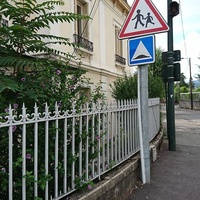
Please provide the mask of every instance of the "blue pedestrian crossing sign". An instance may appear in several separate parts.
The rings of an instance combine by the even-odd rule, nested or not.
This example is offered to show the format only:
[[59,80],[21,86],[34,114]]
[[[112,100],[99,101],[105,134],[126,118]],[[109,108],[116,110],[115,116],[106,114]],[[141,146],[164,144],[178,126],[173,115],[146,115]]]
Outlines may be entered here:
[[154,35],[148,35],[150,36],[146,36],[134,38],[128,40],[128,64],[129,66],[142,65],[153,63],[155,62],[155,39]]

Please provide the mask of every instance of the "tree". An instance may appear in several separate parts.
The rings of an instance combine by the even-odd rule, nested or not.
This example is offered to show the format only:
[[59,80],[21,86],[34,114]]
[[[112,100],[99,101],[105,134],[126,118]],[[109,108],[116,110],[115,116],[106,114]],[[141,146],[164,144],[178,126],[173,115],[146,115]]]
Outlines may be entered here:
[[148,69],[149,73],[149,97],[152,98],[158,97],[163,98],[164,98],[164,84],[162,78],[162,68],[163,64],[162,59],[162,53],[163,51],[160,47],[156,49],[156,54],[155,63],[150,64]]
[[114,85],[110,84],[111,89],[111,93],[112,97],[116,99],[117,100],[124,100],[136,99],[137,97],[137,75],[132,75],[125,73],[123,77],[118,77],[116,81],[115,80],[113,84]]
[[[160,48],[156,49],[156,62],[152,64],[149,65],[148,70],[148,88],[149,98],[153,98],[158,97],[163,98],[164,96],[164,84],[161,76],[162,62],[162,50],[163,49]],[[133,75],[129,75],[125,73],[124,76],[119,78],[115,81],[113,85],[111,85],[110,84],[112,97],[116,99],[116,100],[131,99],[136,99],[137,97],[137,74]]]
[[[67,52],[63,52],[53,48],[54,44],[63,45],[77,46],[67,38],[53,35],[43,34],[41,30],[50,28],[50,24],[58,23],[71,22],[79,19],[88,21],[89,17],[63,11],[58,12],[54,12],[55,6],[60,6],[64,5],[63,0],[49,1],[39,3],[35,0],[25,0],[21,1],[15,0],[10,1],[6,0],[0,0],[0,20],[7,18],[9,22],[9,26],[3,25],[0,28],[0,95],[1,93],[0,99],[7,103],[15,103],[11,101],[16,100],[20,103],[31,100],[41,102],[53,102],[56,98],[60,97],[57,101],[67,101],[68,98],[72,98],[78,90],[80,85],[83,80],[81,76],[86,72],[80,68],[73,70],[69,67],[69,61],[74,57]],[[63,98],[64,91],[69,94],[66,100]],[[41,58],[33,55],[42,54]],[[6,98],[7,97],[13,96],[13,99]],[[61,61],[61,55],[63,61]],[[65,85],[67,81],[69,83]]]
[[180,91],[184,90],[186,90],[182,88],[188,88],[188,85],[185,81],[186,78],[183,72],[182,74],[181,72],[180,77],[180,82],[176,82],[174,85],[174,89],[175,101],[176,102],[178,103],[180,98]]
[[149,74],[153,76],[154,77],[161,77],[162,75],[162,66],[163,64],[162,59],[162,55],[163,49],[162,51],[161,47],[157,48],[156,51],[155,62],[149,65],[148,71],[149,69]]
[[153,77],[152,75],[149,75],[148,82],[148,88],[149,98],[162,98],[160,99],[164,98],[165,93],[164,90],[164,84],[162,78],[158,76]]
[[181,73],[180,76],[180,87],[186,86],[187,88],[189,86],[188,83],[187,84],[185,80],[186,80],[185,74],[184,76],[184,73]]
[[[55,110],[54,104],[57,100],[57,109],[71,111],[73,101],[76,100],[76,111],[79,112],[81,106],[86,100],[86,96],[82,91],[83,82],[87,84],[88,80],[83,76],[85,72],[78,64],[76,68],[69,67],[69,60],[75,58],[67,52],[62,52],[53,48],[53,44],[64,45],[69,45],[79,47],[67,38],[51,35],[42,34],[42,29],[49,28],[51,23],[64,22],[72,22],[79,19],[88,21],[89,17],[66,12],[54,12],[55,6],[62,6],[64,1],[58,0],[46,1],[39,3],[35,0],[0,0],[0,21],[6,17],[9,21],[9,26],[3,24],[0,28],[0,120],[5,120],[9,110],[8,107],[9,102],[11,107],[10,112],[15,113],[16,118],[20,118],[22,104],[25,103],[27,113],[31,115],[34,108],[35,102],[42,107],[47,101],[49,113]],[[58,166],[51,164],[48,170],[48,174],[45,173],[44,156],[45,139],[44,135],[46,128],[42,123],[38,127],[38,147],[38,156],[37,160],[38,164],[38,180],[36,180],[33,174],[34,162],[33,163],[34,151],[34,127],[30,124],[26,124],[26,150],[28,158],[22,157],[23,136],[20,123],[18,126],[12,126],[13,140],[13,199],[22,199],[22,160],[29,159],[26,169],[26,173],[23,177],[26,181],[27,199],[33,199],[34,189],[33,185],[37,181],[38,185],[38,196],[34,199],[44,199],[44,189],[48,180],[49,188],[49,196],[53,193],[54,189],[53,176],[55,170]],[[0,170],[0,193],[1,199],[8,199],[8,171],[9,166],[8,161],[9,148],[8,141],[9,136],[7,127],[1,127],[0,132],[0,150],[1,154],[0,167],[4,171]],[[49,149],[55,149],[55,132],[59,131],[59,147],[64,146],[64,135],[61,129],[56,128],[54,123],[50,121],[48,122]],[[77,157],[72,155],[72,142],[68,141],[68,145],[67,158],[72,162],[78,158],[78,150],[74,152]],[[62,159],[64,154],[63,148],[59,148],[57,152],[60,158],[59,165],[60,174],[64,172]],[[102,98],[100,85],[96,89],[91,95],[96,100]],[[67,137],[70,138],[70,134],[73,126],[72,120],[68,120],[68,126],[67,124],[68,133]],[[54,163],[54,153],[52,150],[49,154],[49,163]],[[68,176],[68,185],[70,185],[71,166],[69,165],[67,170]],[[87,136],[83,136],[83,138],[77,137],[75,142],[77,150],[79,142]],[[59,192],[63,189],[61,184],[63,179],[59,176]],[[59,126],[64,128],[64,121],[60,120]],[[91,131],[85,132],[90,141]],[[88,148],[92,148],[95,144],[91,142]],[[74,167],[80,168],[77,161]],[[42,54],[42,57],[32,55],[36,55]],[[77,126],[75,131],[79,132]],[[89,160],[93,155],[89,155]],[[82,180],[84,177],[78,177]]]
[[[197,74],[196,74],[195,78],[200,80],[200,73],[199,73]],[[200,70],[200,65],[198,65],[197,66]],[[200,57],[197,58],[200,59]]]

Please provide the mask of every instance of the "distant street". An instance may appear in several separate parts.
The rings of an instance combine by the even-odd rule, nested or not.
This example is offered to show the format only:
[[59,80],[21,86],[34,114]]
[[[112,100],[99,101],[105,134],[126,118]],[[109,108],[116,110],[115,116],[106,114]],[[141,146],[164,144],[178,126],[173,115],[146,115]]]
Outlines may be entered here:
[[[176,107],[175,110],[175,116],[176,142],[177,145],[183,145],[196,146],[200,147],[200,111],[185,109],[181,109],[178,107]],[[164,106],[162,110],[164,115],[165,113],[166,115],[166,109]]]
[[[200,199],[200,135],[200,111],[180,109],[181,108],[177,107],[175,109],[176,140],[176,151],[168,151],[168,142],[166,138],[162,150],[158,154],[158,158],[155,162],[151,164],[151,182],[147,184],[143,185],[139,183],[126,200],[191,200],[195,200]],[[162,108],[163,114],[165,118],[165,107]],[[164,125],[166,125],[166,120],[164,120]]]

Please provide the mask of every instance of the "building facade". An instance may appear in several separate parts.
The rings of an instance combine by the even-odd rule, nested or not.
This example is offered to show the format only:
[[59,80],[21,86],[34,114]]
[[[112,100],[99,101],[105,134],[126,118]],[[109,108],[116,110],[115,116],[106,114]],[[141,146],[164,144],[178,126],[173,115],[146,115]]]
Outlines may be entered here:
[[[89,90],[94,88],[97,83],[101,82],[103,90],[108,100],[111,100],[111,97],[109,84],[113,82],[118,77],[123,75],[123,73],[129,71],[130,69],[127,64],[127,41],[118,39],[119,31],[125,20],[130,8],[126,0],[65,0],[65,5],[57,8],[59,11],[64,10],[68,12],[77,13],[83,15],[88,15],[91,19],[87,21],[78,20],[71,23],[51,25],[53,27],[49,30],[49,34],[60,35],[68,38],[81,46],[79,49],[68,46],[57,46],[63,51],[69,52],[75,56],[81,58],[81,67],[87,70],[86,77],[90,79],[90,84],[85,88]],[[77,66],[76,60],[72,60],[70,64],[73,68]]]
[[[116,78],[123,75],[126,72],[131,71],[127,64],[127,40],[119,40],[118,37],[119,32],[128,14],[130,7],[126,0],[64,0],[64,6],[57,6],[55,11],[66,11],[72,13],[77,13],[81,15],[91,16],[89,20],[79,20],[68,23],[62,23],[52,24],[49,29],[42,30],[42,32],[47,34],[65,37],[70,39],[70,41],[80,45],[80,48],[75,48],[72,46],[51,46],[57,49],[66,52],[68,52],[79,59],[70,60],[70,66],[76,68],[81,59],[81,67],[87,70],[86,77],[90,79],[90,85],[84,86],[86,91],[93,89],[97,83],[101,82],[104,93],[108,100],[111,100],[110,88],[109,84],[113,83]],[[43,2],[43,0],[38,0],[39,4]],[[3,23],[7,23],[6,20],[0,22]]]

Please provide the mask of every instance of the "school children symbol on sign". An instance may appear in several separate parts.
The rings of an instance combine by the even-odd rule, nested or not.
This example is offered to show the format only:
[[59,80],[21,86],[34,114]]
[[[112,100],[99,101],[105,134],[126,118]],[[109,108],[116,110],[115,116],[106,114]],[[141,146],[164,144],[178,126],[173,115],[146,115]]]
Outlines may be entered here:
[[169,28],[167,24],[157,9],[151,1],[152,0],[135,0],[128,15],[122,28],[119,34],[119,39],[123,39],[127,38],[134,37],[156,33],[164,32],[169,30]]
[[[144,24],[146,29],[148,24],[149,23],[154,25],[156,23],[153,22],[153,18],[150,14],[150,12],[147,13],[147,17],[143,17],[145,16],[139,13],[141,12],[140,9],[138,9],[137,12],[136,16],[131,20],[136,20],[135,27],[136,30],[137,28],[138,23],[139,21],[140,25],[144,26]],[[146,20],[145,24],[143,23],[144,21],[142,23],[142,20]]]
[[155,40],[154,35],[148,35],[150,36],[145,36],[134,38],[128,40],[128,50],[129,54],[128,61],[129,66],[140,65],[148,64],[150,63],[154,63],[155,61]]

